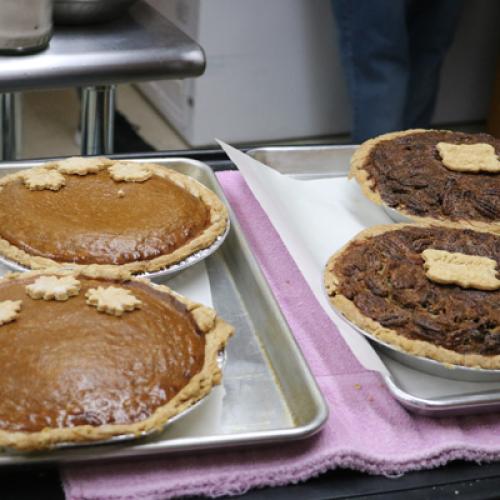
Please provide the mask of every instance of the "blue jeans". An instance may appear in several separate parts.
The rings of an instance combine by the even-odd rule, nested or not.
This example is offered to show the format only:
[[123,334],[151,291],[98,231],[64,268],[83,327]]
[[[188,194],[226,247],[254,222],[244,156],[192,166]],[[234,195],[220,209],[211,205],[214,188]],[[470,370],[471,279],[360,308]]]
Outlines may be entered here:
[[357,143],[386,132],[418,127],[429,128],[435,104],[442,61],[451,43],[462,8],[463,0],[331,0],[339,31],[341,55],[347,78],[353,113],[352,140]]

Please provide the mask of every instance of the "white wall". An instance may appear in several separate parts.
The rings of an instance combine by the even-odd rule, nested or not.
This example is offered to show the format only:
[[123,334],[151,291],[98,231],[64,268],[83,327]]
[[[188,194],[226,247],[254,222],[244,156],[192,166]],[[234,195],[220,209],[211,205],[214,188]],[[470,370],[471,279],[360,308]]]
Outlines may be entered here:
[[[192,145],[204,145],[212,142],[214,136],[234,142],[251,142],[281,140],[345,133],[350,129],[350,108],[336,43],[337,37],[330,2],[325,0],[148,0],[151,4],[200,43],[207,55],[207,69],[203,76],[194,80],[148,84],[140,86],[158,108]],[[465,1],[465,11],[453,46],[445,63],[436,113],[436,123],[466,122],[484,119],[487,113],[500,38],[497,26],[500,15],[500,3],[495,0]]]

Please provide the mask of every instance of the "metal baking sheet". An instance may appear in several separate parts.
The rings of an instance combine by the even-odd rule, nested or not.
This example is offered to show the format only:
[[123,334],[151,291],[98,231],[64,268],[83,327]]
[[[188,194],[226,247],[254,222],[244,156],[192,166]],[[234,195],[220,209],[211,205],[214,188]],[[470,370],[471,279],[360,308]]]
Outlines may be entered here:
[[[302,355],[230,208],[231,230],[220,249],[204,261],[208,272],[214,307],[223,318],[236,327],[236,333],[227,346],[227,357],[222,385],[214,388],[205,402],[183,418],[160,433],[129,443],[93,445],[29,454],[0,452],[0,465],[56,462],[60,463],[130,457],[249,445],[288,441],[305,438],[320,430],[329,415],[322,395]],[[229,206],[213,172],[204,163],[188,159],[145,159],[135,158],[131,161],[158,163],[193,177],[211,189]],[[42,164],[41,161],[4,163],[0,165],[0,173],[4,174]],[[201,416],[207,425],[201,432],[195,422],[199,422]],[[0,275],[8,270],[0,266]]]
[[[404,354],[372,341],[374,347],[382,360],[389,370],[390,375],[385,377],[385,383],[395,398],[404,406],[414,412],[431,416],[443,416],[491,411],[500,410],[500,384],[497,371],[478,370],[462,368],[458,377],[454,369],[432,361]],[[357,146],[293,146],[261,148],[248,151],[249,155],[280,172],[303,180],[347,176],[349,169],[349,161]],[[443,370],[448,376],[443,378]],[[422,363],[426,365],[422,372]]]

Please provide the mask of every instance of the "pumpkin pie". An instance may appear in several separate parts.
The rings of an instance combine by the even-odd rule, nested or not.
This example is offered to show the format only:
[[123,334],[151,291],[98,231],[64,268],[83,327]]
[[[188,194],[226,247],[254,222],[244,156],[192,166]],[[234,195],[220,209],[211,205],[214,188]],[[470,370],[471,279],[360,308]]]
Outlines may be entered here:
[[378,204],[383,204],[414,220],[423,222],[435,220],[457,226],[466,224],[476,228],[500,233],[500,161],[498,157],[500,150],[500,140],[486,134],[470,134],[449,131],[417,129],[386,134],[363,143],[352,157],[350,176],[357,179],[367,197]]
[[208,394],[212,387],[222,380],[217,356],[233,332],[233,328],[216,315],[213,310],[192,302],[163,286],[152,284],[148,281],[131,277],[127,271],[91,266],[77,271],[50,270],[11,275],[0,281],[0,364],[3,368],[0,383],[0,446],[22,450],[37,450],[50,448],[59,443],[87,443],[106,440],[114,436],[127,435],[139,436],[162,428],[172,418]]
[[106,158],[70,158],[3,177],[0,181],[0,254],[24,266],[35,269],[70,265],[74,267],[92,265],[114,266],[135,273],[158,270],[182,260],[194,253],[211,245],[227,229],[228,217],[226,208],[215,194],[193,178],[159,165],[110,160]]
[[331,304],[356,325],[382,341],[410,354],[427,357],[444,363],[489,369],[500,369],[500,236],[489,232],[426,224],[395,224],[372,227],[362,232],[329,259],[323,279]]

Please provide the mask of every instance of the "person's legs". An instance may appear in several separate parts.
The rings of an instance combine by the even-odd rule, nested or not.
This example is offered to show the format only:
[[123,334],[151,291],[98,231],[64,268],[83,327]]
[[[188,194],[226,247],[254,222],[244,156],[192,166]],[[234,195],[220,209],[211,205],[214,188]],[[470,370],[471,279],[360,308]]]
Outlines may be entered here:
[[333,7],[339,31],[342,60],[346,72],[353,113],[353,141],[358,142],[386,132],[403,129],[404,124],[403,119],[408,81],[409,67],[406,16],[407,0],[332,0]]
[[407,101],[404,116],[404,128],[429,127],[435,105],[439,82],[439,76],[442,63],[448,49],[451,44],[462,9],[463,0],[413,0],[408,10],[409,50],[410,56],[410,76],[408,86]]

